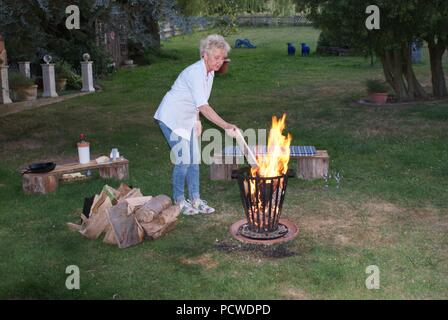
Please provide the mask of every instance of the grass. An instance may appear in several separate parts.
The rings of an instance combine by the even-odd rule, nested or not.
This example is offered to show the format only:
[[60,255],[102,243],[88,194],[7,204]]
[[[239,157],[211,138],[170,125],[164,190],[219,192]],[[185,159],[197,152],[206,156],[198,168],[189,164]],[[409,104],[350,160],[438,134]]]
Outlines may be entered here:
[[[60,186],[57,192],[43,196],[22,194],[19,169],[29,163],[47,160],[59,162],[76,161],[76,143],[80,133],[85,133],[90,141],[92,156],[107,155],[114,146],[130,161],[130,184],[140,188],[145,195],[171,194],[169,153],[161,132],[151,119],[155,109],[181,70],[198,59],[197,44],[204,33],[175,37],[163,44],[167,54],[178,56],[176,60],[159,57],[152,65],[121,71],[102,83],[104,91],[53,105],[0,118],[0,244],[0,298],[67,299],[421,299],[448,299],[448,237],[447,196],[448,182],[448,102],[420,103],[408,106],[368,107],[353,102],[365,96],[364,80],[383,76],[380,64],[371,67],[368,60],[361,57],[288,57],[286,42],[305,42],[315,48],[318,31],[308,27],[244,29],[228,39],[232,45],[236,38],[249,38],[258,49],[235,49],[230,52],[230,73],[216,78],[210,102],[225,119],[244,128],[268,128],[272,114],[287,113],[287,127],[296,145],[314,145],[329,152],[332,172],[342,172],[343,178],[339,187],[332,178],[326,187],[324,180],[306,181],[290,179],[283,214],[299,226],[299,236],[294,242],[270,248],[239,245],[228,233],[229,226],[243,216],[236,182],[209,181],[207,165],[201,168],[201,195],[217,208],[218,213],[211,216],[181,217],[175,230],[161,239],[122,250],[68,231],[65,222],[78,222],[84,197],[98,193],[105,183],[118,187],[119,181],[98,179]],[[66,267],[73,264],[79,266],[81,273],[81,290],[65,289]],[[366,290],[366,268],[376,264],[381,271],[380,290]],[[429,62],[426,55],[424,61],[415,67],[417,75],[424,85],[430,84]]]

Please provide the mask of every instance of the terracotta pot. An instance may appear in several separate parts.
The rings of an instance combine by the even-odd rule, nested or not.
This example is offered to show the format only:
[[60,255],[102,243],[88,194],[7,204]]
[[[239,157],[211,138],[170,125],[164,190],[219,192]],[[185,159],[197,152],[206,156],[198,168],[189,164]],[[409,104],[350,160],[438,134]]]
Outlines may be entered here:
[[37,98],[37,90],[38,86],[36,85],[32,85],[30,86],[24,86],[12,88],[13,96],[13,100],[18,102],[21,101],[27,101],[36,100]]
[[65,78],[59,78],[61,79],[56,79],[56,91],[64,91],[66,87],[67,81],[67,79]]
[[373,103],[380,104],[386,104],[388,96],[388,93],[370,93],[369,96],[369,101]]
[[225,61],[222,65],[220,69],[216,72],[223,74],[226,74],[228,70],[229,62],[227,61]]

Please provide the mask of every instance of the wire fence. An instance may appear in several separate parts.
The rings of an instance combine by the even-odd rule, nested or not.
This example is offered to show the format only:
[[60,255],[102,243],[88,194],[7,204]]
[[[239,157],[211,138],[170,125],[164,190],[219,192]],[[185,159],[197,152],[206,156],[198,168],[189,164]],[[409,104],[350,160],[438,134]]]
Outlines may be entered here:
[[[159,22],[160,34],[160,39],[165,40],[173,36],[175,36],[190,33],[197,31],[203,31],[213,27],[218,19],[214,17],[196,17],[192,16],[188,17],[177,16],[173,16],[166,20]],[[242,16],[238,16],[236,22],[238,26],[277,26],[288,25],[292,26],[309,25],[313,24],[304,16],[300,15],[293,16],[279,17],[270,15],[246,15]]]

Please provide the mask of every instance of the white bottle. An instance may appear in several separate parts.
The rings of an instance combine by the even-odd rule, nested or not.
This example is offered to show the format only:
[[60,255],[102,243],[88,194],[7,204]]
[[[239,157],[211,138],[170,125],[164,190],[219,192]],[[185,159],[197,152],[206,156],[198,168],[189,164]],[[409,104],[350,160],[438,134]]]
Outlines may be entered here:
[[85,141],[85,135],[81,133],[80,138],[81,141],[77,143],[78,149],[79,163],[81,164],[85,164],[90,162],[90,146],[89,142]]

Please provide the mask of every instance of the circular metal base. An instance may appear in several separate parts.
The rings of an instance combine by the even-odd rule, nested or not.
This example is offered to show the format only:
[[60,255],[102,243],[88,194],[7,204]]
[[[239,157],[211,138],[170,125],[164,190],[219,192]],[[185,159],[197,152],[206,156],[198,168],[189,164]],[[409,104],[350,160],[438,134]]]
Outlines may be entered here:
[[[281,243],[289,241],[295,238],[298,234],[298,229],[296,225],[290,221],[285,219],[279,219],[279,230],[281,225],[286,228],[286,233],[275,238],[263,239],[254,238],[249,236],[245,236],[241,231],[244,227],[244,225],[247,225],[247,220],[243,219],[231,225],[230,232],[234,238],[240,241],[245,243],[258,244],[269,245]],[[250,231],[252,236],[255,232]],[[260,236],[264,236],[263,232]]]
[[284,224],[278,223],[278,227],[277,230],[270,232],[258,232],[250,230],[249,225],[250,224],[246,223],[239,228],[238,233],[244,236],[245,237],[257,240],[270,240],[279,238],[284,236],[288,233],[288,229]]

